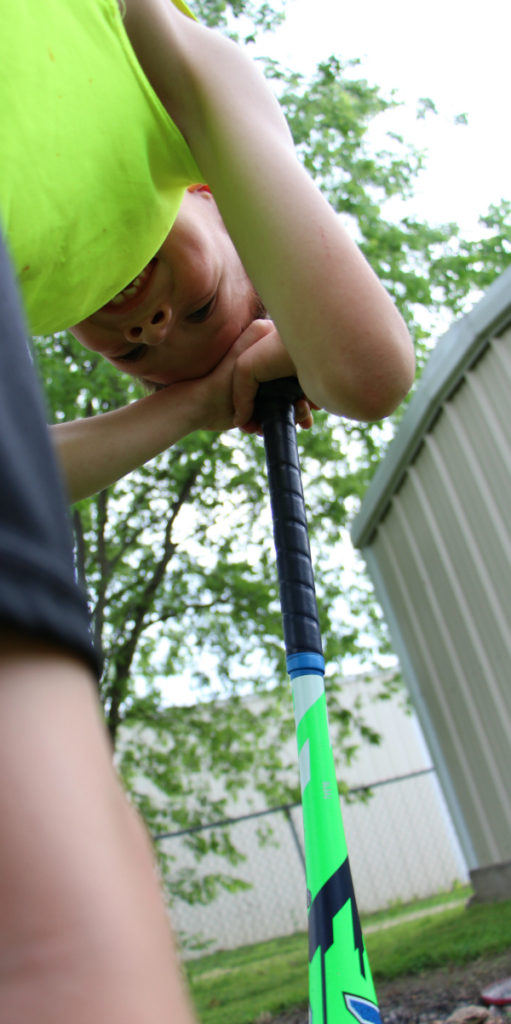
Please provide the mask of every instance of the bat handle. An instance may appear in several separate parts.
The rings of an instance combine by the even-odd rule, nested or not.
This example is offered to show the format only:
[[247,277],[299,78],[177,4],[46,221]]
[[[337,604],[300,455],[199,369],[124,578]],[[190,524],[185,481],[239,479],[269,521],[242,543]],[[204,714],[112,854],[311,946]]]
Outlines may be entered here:
[[324,665],[303,491],[294,417],[294,402],[304,394],[296,378],[288,377],[262,384],[257,395],[255,414],[263,429],[282,611],[284,636],[289,674],[304,670],[323,673]]

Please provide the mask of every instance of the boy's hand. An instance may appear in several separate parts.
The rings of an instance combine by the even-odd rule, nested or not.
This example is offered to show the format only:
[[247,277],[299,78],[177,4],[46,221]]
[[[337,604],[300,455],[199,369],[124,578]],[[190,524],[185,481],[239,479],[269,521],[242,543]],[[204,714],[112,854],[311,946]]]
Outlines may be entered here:
[[[246,352],[260,338],[266,336],[273,327],[269,321],[254,321],[234,342],[217,365],[208,373],[203,376],[183,380],[170,385],[165,389],[175,409],[177,399],[183,408],[188,432],[200,429],[215,431],[224,431],[239,425],[236,418],[236,402],[235,393],[237,376],[239,372],[238,364]],[[252,385],[249,368],[252,363],[241,364],[242,394],[249,393],[245,400],[246,414],[244,419],[248,420],[253,408],[253,403],[258,384]],[[242,386],[247,373],[250,378],[247,387]],[[285,369],[281,374],[276,370],[274,375],[285,375]],[[295,371],[290,363],[290,373]]]
[[[296,370],[272,322],[268,320],[255,320],[238,338],[217,366],[205,376],[172,384],[166,390],[175,409],[178,399],[188,422],[187,432],[199,429],[222,431],[238,426],[247,433],[260,432],[260,425],[253,417],[254,400],[261,382],[296,375]],[[316,408],[305,397],[295,403],[295,421],[306,429],[312,426],[311,408]]]
[[[233,375],[232,397],[234,408],[233,424],[248,433],[260,432],[260,425],[253,418],[254,401],[260,384],[267,381],[296,375],[296,369],[271,320],[254,320],[241,335],[235,347],[239,353],[236,359]],[[305,397],[295,402],[295,419],[298,424],[306,429],[312,426],[311,405]]]

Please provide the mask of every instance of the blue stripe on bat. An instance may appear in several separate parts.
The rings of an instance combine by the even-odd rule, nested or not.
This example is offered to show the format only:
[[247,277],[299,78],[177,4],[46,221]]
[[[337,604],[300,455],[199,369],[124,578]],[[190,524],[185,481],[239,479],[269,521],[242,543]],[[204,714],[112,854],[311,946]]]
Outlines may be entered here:
[[287,656],[286,662],[288,674],[293,678],[298,675],[308,674],[313,673],[323,675],[325,668],[325,663],[322,655],[311,651],[304,651],[293,654]]

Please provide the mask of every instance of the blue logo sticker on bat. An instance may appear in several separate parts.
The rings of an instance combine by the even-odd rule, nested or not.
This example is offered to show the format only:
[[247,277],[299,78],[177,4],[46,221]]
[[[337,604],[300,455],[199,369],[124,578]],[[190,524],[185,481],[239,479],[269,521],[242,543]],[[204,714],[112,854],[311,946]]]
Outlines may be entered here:
[[354,1018],[362,1024],[381,1024],[381,1019],[378,1007],[372,1002],[362,997],[344,993],[344,996],[347,1008]]

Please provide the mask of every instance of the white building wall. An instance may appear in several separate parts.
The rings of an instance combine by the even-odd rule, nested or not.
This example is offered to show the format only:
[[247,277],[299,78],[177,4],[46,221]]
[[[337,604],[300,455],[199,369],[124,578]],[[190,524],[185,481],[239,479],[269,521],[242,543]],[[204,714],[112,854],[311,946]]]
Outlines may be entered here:
[[[351,866],[359,911],[370,912],[442,891],[467,881],[466,867],[416,717],[405,709],[402,693],[384,701],[374,699],[380,681],[363,682],[357,678],[345,681],[342,700],[348,704],[362,697],[364,718],[382,737],[381,745],[363,745],[350,766],[338,765],[338,773],[349,788],[373,785],[372,795],[364,802],[341,799]],[[235,893],[223,892],[210,904],[190,906],[177,900],[172,907],[173,926],[185,936],[202,936],[209,944],[208,949],[231,948],[303,930],[307,927],[301,810],[298,806],[291,811],[292,827],[284,811],[239,822],[231,826],[232,842],[245,853],[245,863],[231,870],[223,860],[209,854],[200,864],[200,873],[227,871],[249,883],[250,890]],[[162,839],[163,845],[176,856],[179,867],[197,867],[182,838]],[[232,817],[249,813],[257,797],[248,792],[229,810]],[[269,825],[274,835],[261,846],[257,831]]]

